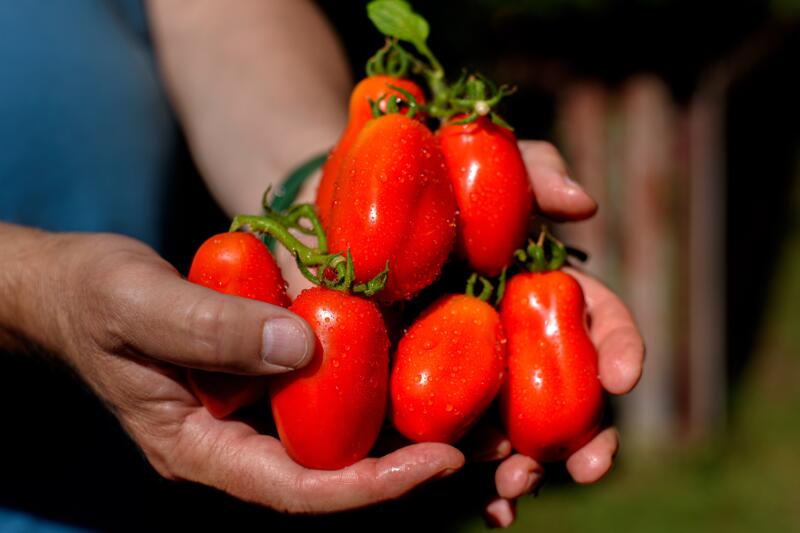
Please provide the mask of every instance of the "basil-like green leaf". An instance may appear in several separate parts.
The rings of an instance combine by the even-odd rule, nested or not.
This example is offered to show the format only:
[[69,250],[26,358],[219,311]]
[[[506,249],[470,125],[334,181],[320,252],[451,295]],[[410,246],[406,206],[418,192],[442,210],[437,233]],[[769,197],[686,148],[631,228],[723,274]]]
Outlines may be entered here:
[[424,45],[429,35],[429,26],[426,20],[414,12],[409,3],[404,0],[373,0],[367,6],[367,12],[370,19],[373,23],[384,35],[412,43],[416,46]]

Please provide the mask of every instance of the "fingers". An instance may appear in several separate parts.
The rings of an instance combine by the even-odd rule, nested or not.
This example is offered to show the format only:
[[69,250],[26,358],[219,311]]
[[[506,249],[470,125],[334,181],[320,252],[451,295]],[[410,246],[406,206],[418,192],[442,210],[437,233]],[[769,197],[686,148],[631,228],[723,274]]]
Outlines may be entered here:
[[499,528],[505,528],[512,525],[516,517],[515,504],[514,500],[509,500],[498,496],[489,502],[485,510],[485,516],[489,526]]
[[597,210],[597,204],[584,190],[581,186],[569,178],[566,164],[556,148],[552,144],[545,142],[524,140],[519,142],[520,150],[533,186],[536,205],[536,212],[558,221],[581,220],[591,217]]
[[495,479],[498,495],[502,498],[511,499],[515,499],[532,491],[538,484],[541,480],[544,473],[543,467],[533,459],[527,456],[520,454],[514,454],[499,465],[495,475]]
[[533,491],[540,483],[544,474],[544,469],[539,463],[527,456],[520,454],[514,454],[499,465],[495,475],[495,480],[498,497],[489,502],[485,510],[485,515],[488,523],[494,527],[508,527],[515,521],[515,500],[520,497]]
[[380,458],[368,458],[342,470],[330,471],[305,469],[291,460],[278,440],[272,437],[256,434],[252,428],[239,422],[214,420],[205,410],[199,410],[186,423],[173,455],[181,460],[172,467],[178,477],[195,481],[219,488],[240,499],[265,505],[282,511],[298,513],[322,513],[362,507],[374,503],[399,497],[424,482],[447,475],[462,467],[464,463],[464,456],[453,447],[441,444],[427,443],[408,446]]
[[184,280],[166,263],[139,259],[122,262],[111,274],[106,274],[99,282],[103,287],[100,291],[106,320],[112,330],[116,342],[159,360],[182,366],[207,370],[256,375],[284,372],[304,366],[312,358],[315,342],[313,332],[304,320],[285,309],[261,302],[222,294]]
[[616,428],[607,428],[582,448],[573,454],[566,462],[567,469],[575,481],[582,484],[593,483],[602,478],[610,469],[619,445],[619,436]]
[[598,364],[600,379],[605,389],[612,394],[625,394],[634,388],[641,376],[645,351],[643,339],[630,313],[624,303],[612,292],[600,282],[571,267],[568,272],[577,279],[583,288],[590,320],[590,334],[594,343],[598,350]]
[[496,427],[490,424],[482,424],[470,432],[463,442],[463,448],[466,449],[470,460],[478,462],[487,462],[494,461],[506,458],[511,454],[512,450],[511,442],[503,432]]

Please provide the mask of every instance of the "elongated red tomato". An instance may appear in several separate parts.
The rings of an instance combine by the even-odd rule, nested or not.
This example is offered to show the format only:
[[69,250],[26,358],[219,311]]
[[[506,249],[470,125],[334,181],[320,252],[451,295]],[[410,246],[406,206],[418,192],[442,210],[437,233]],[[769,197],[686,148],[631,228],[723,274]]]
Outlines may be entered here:
[[376,297],[389,302],[410,298],[435,280],[453,247],[455,236],[456,204],[435,136],[422,124],[401,114],[390,114],[372,120],[365,125],[344,161],[336,184],[333,207],[328,228],[328,240],[331,251],[344,253],[349,248],[354,258],[356,281],[365,282],[383,271],[388,260],[390,269],[387,285]]
[[431,441],[452,444],[461,438],[478,419],[496,396],[503,381],[506,355],[505,339],[499,315],[491,305],[476,298],[464,295],[449,295],[438,300],[418,319],[399,343],[390,380],[391,418],[398,431],[411,440],[416,442]]
[[497,276],[504,267],[510,264],[514,251],[522,246],[526,239],[533,202],[533,194],[525,166],[513,132],[492,122],[486,117],[481,117],[471,123],[460,125],[447,124],[438,130],[437,134],[455,193],[459,211],[457,248],[473,269],[487,276]]
[[598,376],[597,352],[586,331],[584,298],[580,286],[572,276],[559,270],[543,273],[525,273],[514,276],[508,284],[501,308],[501,317],[508,340],[508,376],[500,395],[501,415],[511,442],[516,450],[543,462],[564,460],[589,441],[598,431],[603,405],[603,392]]
[[[188,280],[223,293],[249,298],[284,307],[290,305],[280,269],[264,244],[250,233],[230,232],[216,235],[207,240],[197,251],[190,269]],[[188,380],[193,392],[212,415],[218,418],[224,418],[240,408],[254,402],[266,393],[267,384],[264,378],[191,370],[188,374]]]
[[288,453],[296,462],[310,468],[337,469],[347,466],[365,457],[375,442],[381,428],[385,413],[388,382],[388,357],[389,341],[384,323],[376,304],[365,299],[329,289],[311,288],[302,292],[289,309],[305,319],[318,337],[313,360],[306,366],[289,374],[276,376],[269,382],[272,410],[280,438]]
[[404,94],[388,86],[398,87],[412,94],[420,105],[426,104],[423,92],[417,84],[410,80],[382,75],[376,75],[365,78],[358,83],[351,94],[349,105],[349,114],[348,123],[338,142],[323,167],[321,180],[317,193],[316,204],[320,220],[325,227],[332,205],[335,181],[344,158],[363,127],[373,116],[370,101],[382,101],[380,106],[385,112],[386,108],[386,100],[380,100],[384,96],[405,98]]

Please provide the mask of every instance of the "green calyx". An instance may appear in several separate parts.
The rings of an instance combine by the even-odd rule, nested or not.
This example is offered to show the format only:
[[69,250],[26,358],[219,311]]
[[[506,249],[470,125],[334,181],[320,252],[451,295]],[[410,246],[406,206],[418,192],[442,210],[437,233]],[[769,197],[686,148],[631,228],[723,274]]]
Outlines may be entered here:
[[450,104],[447,118],[457,115],[466,115],[465,117],[449,123],[457,125],[470,123],[483,116],[488,116],[492,122],[500,126],[513,131],[513,128],[494,111],[503,98],[514,93],[516,89],[505,85],[498,87],[492,82],[480,74],[475,74],[468,77],[462,76],[451,88]]
[[546,227],[543,227],[537,241],[529,240],[527,248],[516,250],[514,256],[523,266],[528,272],[539,273],[560,269],[565,264],[567,257],[567,247],[560,241],[553,236]]
[[[296,205],[281,213],[270,208],[267,200],[269,189],[264,197],[265,214],[261,216],[249,215],[239,215],[235,217],[229,231],[248,231],[260,237],[270,237],[281,243],[295,258],[299,270],[307,279],[316,285],[335,290],[372,297],[384,288],[388,279],[389,267],[388,261],[384,270],[366,283],[355,284],[355,276],[353,260],[349,250],[345,253],[328,253],[327,238],[313,206],[309,204]],[[291,231],[316,237],[316,246],[308,246],[299,240]]]
[[[396,114],[404,112],[408,118],[412,118],[422,109],[415,97],[408,91],[398,86],[389,84],[388,87],[400,93],[402,97],[394,95],[383,95],[377,100],[369,100],[372,114],[375,119],[389,114]],[[381,103],[386,102],[385,110],[381,108]]]

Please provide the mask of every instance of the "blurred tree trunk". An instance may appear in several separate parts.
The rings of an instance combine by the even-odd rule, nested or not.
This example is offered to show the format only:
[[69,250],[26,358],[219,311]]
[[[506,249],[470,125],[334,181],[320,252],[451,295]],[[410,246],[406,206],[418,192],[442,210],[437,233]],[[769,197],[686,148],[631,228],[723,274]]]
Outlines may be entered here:
[[610,279],[614,255],[613,244],[610,233],[612,224],[609,179],[610,168],[608,123],[610,100],[609,89],[601,82],[595,80],[575,83],[565,91],[564,96],[558,104],[557,119],[557,128],[562,147],[571,165],[572,178],[579,182],[595,199],[600,207],[596,216],[584,223],[566,226],[561,230],[567,241],[588,253],[589,259],[585,266],[588,271],[603,279]]
[[651,449],[670,441],[675,434],[675,392],[676,364],[673,322],[675,317],[674,218],[673,202],[677,172],[674,155],[676,110],[669,89],[663,80],[656,76],[641,75],[630,78],[625,84],[620,95],[621,134],[616,156],[620,162],[622,190],[619,198],[623,259],[621,265],[623,293],[637,320],[647,344],[647,366],[639,387],[621,403],[622,423],[632,441],[646,449]]
[[674,253],[675,228],[673,214],[677,170],[674,157],[676,111],[667,86],[659,77],[641,75],[630,78],[616,94],[597,81],[575,83],[566,92],[558,108],[560,138],[576,178],[598,201],[600,210],[594,219],[565,229],[567,239],[591,253],[587,269],[604,280],[621,293],[632,310],[644,335],[648,349],[646,371],[635,392],[619,401],[620,419],[628,440],[645,449],[651,449],[675,437],[676,359],[673,323],[676,312]]

